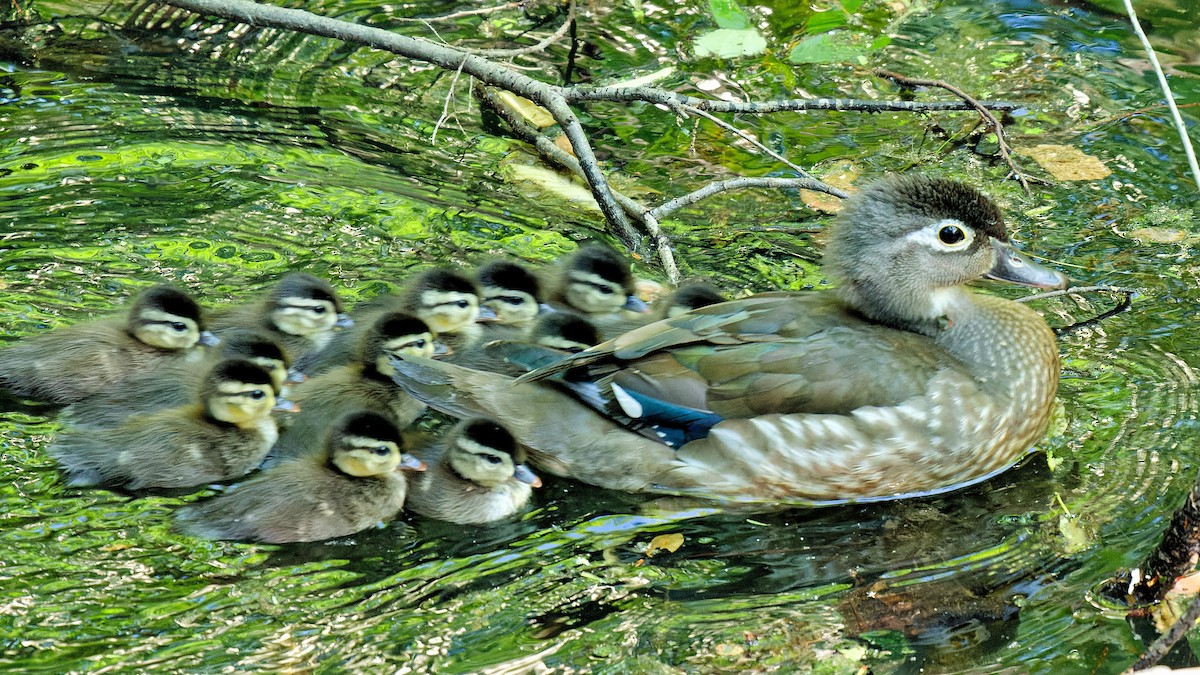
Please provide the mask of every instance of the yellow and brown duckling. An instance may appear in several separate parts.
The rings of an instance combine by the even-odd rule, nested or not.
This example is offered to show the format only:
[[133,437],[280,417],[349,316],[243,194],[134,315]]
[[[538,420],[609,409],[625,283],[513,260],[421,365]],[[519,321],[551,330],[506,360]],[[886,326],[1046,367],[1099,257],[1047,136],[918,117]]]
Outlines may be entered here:
[[461,356],[456,355],[449,360],[456,364],[475,369],[501,373],[515,377],[535,369],[549,365],[566,357],[600,343],[601,337],[595,325],[590,321],[576,314],[565,311],[553,311],[542,315],[525,337],[518,339],[503,339],[489,341]]
[[270,373],[275,396],[279,399],[287,382],[295,381],[289,371],[289,359],[276,339],[263,330],[236,329],[224,333],[218,348],[208,350],[201,363],[178,360],[171,360],[124,378],[119,384],[67,407],[59,418],[66,423],[100,427],[115,426],[130,415],[184,405],[193,399],[202,379],[206,376],[209,366],[223,359],[245,359],[263,367]]
[[683,285],[655,304],[649,313],[634,315],[630,312],[623,312],[596,319],[594,323],[605,339],[610,339],[634,329],[661,320],[671,318],[696,309],[723,302],[729,300],[722,293],[710,284],[702,282],[694,282]]
[[113,428],[78,426],[59,434],[49,451],[66,473],[71,485],[86,486],[91,485],[131,489],[191,487],[235,479],[257,468],[279,435],[271,413],[276,404],[272,375],[262,367],[244,359],[226,359],[211,367],[201,384],[194,404],[131,416]]
[[20,396],[58,404],[72,403],[103,391],[132,374],[152,368],[166,361],[199,358],[196,345],[214,345],[218,340],[206,331],[201,308],[188,294],[171,286],[159,285],[146,290],[137,297],[124,318],[99,319],[57,329],[45,335],[27,338],[0,352],[0,387]]
[[639,313],[647,311],[646,304],[635,295],[635,281],[628,261],[611,249],[599,244],[590,244],[582,247],[563,261],[557,268],[558,277],[554,282],[548,295],[551,306],[565,307],[590,319],[614,314],[626,310]]
[[510,517],[525,507],[532,493],[531,487],[540,487],[541,481],[525,464],[525,452],[504,427],[490,419],[477,418],[461,421],[442,439],[413,450],[413,454],[428,464],[427,472],[410,476],[406,510],[430,518],[461,524],[482,524]]
[[490,308],[495,314],[496,322],[503,325],[524,328],[531,326],[540,313],[542,300],[541,285],[537,275],[523,266],[513,262],[504,260],[497,260],[480,267],[475,274],[480,292],[480,303],[482,307]]
[[391,358],[430,357],[434,354],[435,344],[432,332],[423,320],[402,312],[388,312],[375,317],[361,338],[356,362],[329,370],[289,389],[289,398],[299,405],[302,412],[290,418],[274,453],[276,458],[292,456],[318,449],[325,429],[344,414],[356,410],[367,410],[385,415],[394,424],[401,428],[408,426],[425,411],[426,405],[397,388],[391,379],[393,372]]
[[[984,277],[1037,287],[1067,287],[1068,279],[1023,257],[1011,247],[1000,210],[985,195],[960,182],[919,176],[891,176],[866,187],[848,200],[832,229],[825,265],[838,287],[830,292],[771,293],[708,306],[639,328],[518,380],[426,359],[398,363],[397,382],[438,409],[458,416],[487,415],[501,421],[532,452],[535,464],[551,472],[610,488],[690,494],[734,501],[812,503],[880,500],[935,494],[977,483],[1015,464],[1046,431],[1060,375],[1056,338],[1042,317],[1024,305],[998,297],[973,293],[965,284]],[[563,376],[555,387],[532,380]]]
[[176,515],[177,527],[186,533],[203,538],[281,543],[319,541],[353,534],[391,519],[400,511],[406,499],[406,479],[399,469],[421,471],[425,466],[404,452],[404,443],[398,429],[384,417],[371,412],[361,411],[347,414],[335,422],[324,437],[323,451],[293,458],[268,469],[216,497],[181,509]]
[[342,302],[330,283],[311,274],[298,272],[289,274],[276,283],[264,299],[256,302],[214,311],[211,322],[216,333],[238,328],[254,328],[264,330],[277,339],[291,360],[296,360],[303,355],[322,348],[331,339],[336,329],[349,327],[354,323],[344,311]]

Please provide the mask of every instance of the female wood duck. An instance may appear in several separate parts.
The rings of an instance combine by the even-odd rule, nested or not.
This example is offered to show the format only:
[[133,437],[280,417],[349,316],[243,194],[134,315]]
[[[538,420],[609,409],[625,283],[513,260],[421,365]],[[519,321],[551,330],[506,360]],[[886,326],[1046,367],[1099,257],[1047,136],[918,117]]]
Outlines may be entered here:
[[189,360],[170,360],[151,369],[138,372],[122,379],[120,383],[83,400],[70,405],[60,414],[60,420],[69,425],[79,424],[96,427],[112,427],[131,415],[183,405],[191,400],[210,366],[223,359],[234,358],[245,359],[263,367],[270,373],[276,398],[279,405],[283,388],[290,379],[288,358],[274,337],[260,330],[237,329],[224,333],[218,348],[207,351],[202,362],[193,363]]
[[325,345],[334,334],[334,328],[346,328],[353,325],[353,320],[344,313],[342,301],[329,282],[307,273],[296,272],[286,275],[275,285],[264,299],[254,303],[213,311],[212,327],[217,333],[236,328],[254,328],[265,330],[278,340],[290,359],[294,360]]
[[399,428],[405,428],[426,410],[425,404],[396,387],[392,381],[391,358],[432,357],[435,349],[433,333],[425,322],[414,316],[401,312],[387,312],[376,317],[362,338],[356,362],[329,370],[289,389],[289,397],[301,407],[301,413],[291,418],[280,439],[274,455],[281,457],[292,456],[319,449],[326,429],[344,414],[356,410],[367,410],[382,414]]
[[[550,472],[611,488],[693,494],[726,500],[819,503],[888,499],[938,493],[979,482],[1011,466],[1045,433],[1058,382],[1059,366],[1055,336],[1040,316],[1018,302],[972,293],[964,284],[984,276],[1037,287],[1066,287],[1066,277],[1028,261],[1010,247],[999,209],[981,193],[959,182],[918,176],[892,176],[866,187],[847,202],[833,229],[826,256],[828,274],[839,284],[835,292],[771,293],[705,307],[633,331],[515,381],[431,361],[398,363],[397,382],[435,407],[461,416],[485,414],[498,419],[535,452],[532,461]],[[549,376],[561,377],[559,385],[530,381]]]
[[413,454],[427,464],[428,471],[410,476],[406,510],[430,518],[461,524],[483,524],[512,516],[524,507],[532,494],[531,488],[541,486],[541,480],[524,465],[526,453],[507,430],[495,421],[483,417],[461,421],[442,439],[413,449]]
[[424,470],[424,464],[403,452],[404,443],[398,430],[384,417],[364,411],[347,414],[334,424],[325,437],[323,452],[294,458],[262,472],[219,496],[184,508],[176,513],[176,523],[182,531],[198,537],[276,543],[318,541],[352,534],[393,518],[403,507],[407,489],[405,477],[398,470]]
[[132,416],[114,428],[79,426],[60,434],[48,450],[68,474],[70,485],[97,485],[130,489],[191,487],[238,478],[257,468],[278,437],[277,427],[270,414],[276,403],[270,373],[258,365],[244,359],[226,359],[210,368],[197,394],[196,403]]
[[72,403],[108,389],[113,383],[167,361],[200,357],[193,349],[197,345],[212,346],[219,341],[206,330],[201,308],[189,295],[173,287],[161,285],[146,290],[137,297],[125,318],[95,320],[58,329],[45,335],[27,339],[0,352],[0,387],[20,396],[58,404]]

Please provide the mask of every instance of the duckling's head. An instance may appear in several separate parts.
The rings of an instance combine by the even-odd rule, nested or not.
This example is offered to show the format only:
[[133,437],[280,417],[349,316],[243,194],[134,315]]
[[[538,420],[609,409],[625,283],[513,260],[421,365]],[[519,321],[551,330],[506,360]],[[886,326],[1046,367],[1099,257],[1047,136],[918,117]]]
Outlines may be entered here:
[[662,314],[663,318],[673,318],[689,311],[714,304],[724,302],[728,300],[722,293],[710,284],[702,282],[695,282],[681,286],[671,294],[664,305]]
[[520,324],[532,321],[539,313],[541,300],[540,285],[536,276],[526,268],[510,261],[494,261],[483,266],[477,271],[476,276],[481,292],[481,303],[494,311],[499,322],[507,324]]
[[385,475],[401,467],[414,470],[424,470],[424,464],[403,452],[404,442],[400,433],[394,424],[382,415],[364,410],[347,414],[339,419],[330,429],[326,438],[326,448],[330,463],[341,472],[354,477],[367,477]]
[[538,319],[530,334],[530,341],[540,345],[573,353],[577,353],[602,342],[599,331],[591,321],[570,312],[556,311],[546,314]]
[[128,331],[135,339],[149,346],[166,350],[179,350],[191,348],[198,343],[209,345],[217,344],[216,339],[205,330],[201,308],[189,295],[174,287],[159,285],[150,288],[140,294],[131,307],[128,317]]
[[503,426],[488,418],[475,418],[462,421],[451,434],[446,456],[449,466],[460,476],[472,482],[487,487],[493,487],[514,478],[519,481],[537,487],[541,485],[540,479],[525,466],[526,455],[524,449]]
[[278,396],[289,376],[290,359],[277,341],[265,332],[249,329],[236,329],[225,333],[220,345],[220,355],[225,358],[239,358],[248,360],[261,366],[270,373],[275,395]]
[[415,316],[402,312],[389,312],[377,318],[363,338],[360,349],[360,358],[362,363],[377,370],[381,375],[390,376],[396,371],[390,362],[392,357],[416,356],[430,358],[434,355],[436,345],[432,332],[426,323]]
[[962,284],[985,276],[1031,286],[1061,288],[1067,285],[1066,277],[1022,257],[1011,248],[1001,212],[989,198],[968,185],[951,180],[914,175],[894,175],[870,184],[846,201],[837,220],[826,253],[826,271],[837,281],[842,299],[874,321],[933,335],[949,309],[963,294]]
[[612,250],[602,245],[592,244],[580,248],[566,261],[562,282],[562,295],[567,304],[580,311],[591,314],[611,313],[626,307],[634,297],[634,281],[629,262]]
[[422,273],[407,283],[404,295],[404,304],[407,309],[425,322],[436,334],[447,333],[456,333],[474,324],[479,315],[479,292],[474,282],[466,276],[445,268],[435,268]]
[[350,318],[344,314],[341,300],[329,282],[307,273],[290,273],[275,285],[269,296],[269,320],[274,327],[285,333],[300,336],[309,336],[326,332],[337,326],[342,327],[352,325]]
[[200,398],[209,417],[217,421],[244,427],[251,426],[268,417],[276,403],[274,384],[271,373],[261,366],[247,359],[223,359],[210,369],[200,385]]

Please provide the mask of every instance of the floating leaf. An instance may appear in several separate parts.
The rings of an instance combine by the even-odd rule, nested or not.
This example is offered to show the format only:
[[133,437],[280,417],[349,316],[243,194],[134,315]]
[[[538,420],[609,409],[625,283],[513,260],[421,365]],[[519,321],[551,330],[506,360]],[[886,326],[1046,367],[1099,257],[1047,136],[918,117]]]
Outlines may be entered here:
[[750,27],[750,20],[737,3],[730,0],[709,0],[709,6],[714,19],[720,29],[744,29]]
[[832,32],[813,36],[805,39],[795,45],[790,54],[788,60],[793,63],[830,63],[861,60],[866,53],[883,47],[890,43],[890,38],[883,36],[866,45],[863,37],[844,32]]
[[530,100],[507,91],[498,91],[497,96],[507,107],[514,111],[531,124],[539,128],[545,128],[553,125],[557,122],[550,113]]
[[1043,144],[1028,148],[1018,148],[1017,152],[1029,156],[1056,179],[1065,181],[1076,180],[1099,180],[1111,174],[1111,170],[1099,159],[1088,155],[1076,148],[1069,146]]
[[1189,232],[1176,228],[1145,227],[1130,231],[1127,235],[1129,238],[1141,241],[1146,241],[1163,244],[1178,243],[1187,238]]
[[730,29],[722,28],[702,35],[695,40],[694,51],[696,57],[705,57],[710,56],[722,58],[731,58],[756,55],[766,51],[767,43],[764,37],[756,30],[752,28],[740,29]]
[[[829,185],[848,191],[854,191],[853,184],[862,171],[852,162],[846,161],[824,171],[820,177],[822,181]],[[835,213],[840,211],[842,200],[826,193],[804,190],[800,190],[801,199],[805,205],[814,210],[824,213]]]
[[645,553],[646,557],[651,557],[663,551],[672,553],[679,549],[684,541],[684,536],[679,533],[673,533],[671,534],[659,535],[653,538],[647,546]]

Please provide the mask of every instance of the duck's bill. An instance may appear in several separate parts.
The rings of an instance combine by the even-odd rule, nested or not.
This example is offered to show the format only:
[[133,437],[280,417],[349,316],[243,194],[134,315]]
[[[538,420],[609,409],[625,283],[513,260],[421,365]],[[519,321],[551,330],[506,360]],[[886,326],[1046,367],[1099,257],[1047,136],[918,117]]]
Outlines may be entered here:
[[422,472],[427,469],[427,465],[421,460],[413,456],[406,453],[401,454],[401,461],[397,468],[399,471],[409,471]]
[[996,262],[993,268],[986,274],[987,278],[1039,288],[1056,289],[1064,289],[1070,286],[1069,278],[1056,271],[1038,264],[1021,254],[1006,243],[995,240],[991,241],[996,254]]
[[201,331],[198,340],[197,344],[207,347],[216,347],[220,342],[220,338],[211,332],[206,330],[205,331]]
[[334,327],[339,328],[349,328],[354,326],[354,319],[347,314],[343,313],[339,313],[334,324]]
[[627,297],[622,309],[632,311],[638,313],[645,313],[649,312],[649,306],[647,303],[636,296],[631,295]]
[[532,487],[537,488],[543,486],[539,477],[531,471],[528,467],[523,464],[516,464],[514,472],[514,478],[523,483],[529,484]]
[[286,383],[297,384],[307,381],[308,377],[305,373],[292,369],[288,369],[288,375],[285,381]]
[[493,308],[486,306],[481,306],[478,311],[478,315],[475,322],[482,323],[487,323],[499,321],[499,316]]
[[300,406],[295,402],[283,397],[277,397],[272,410],[273,412],[286,413],[296,413],[300,411]]

